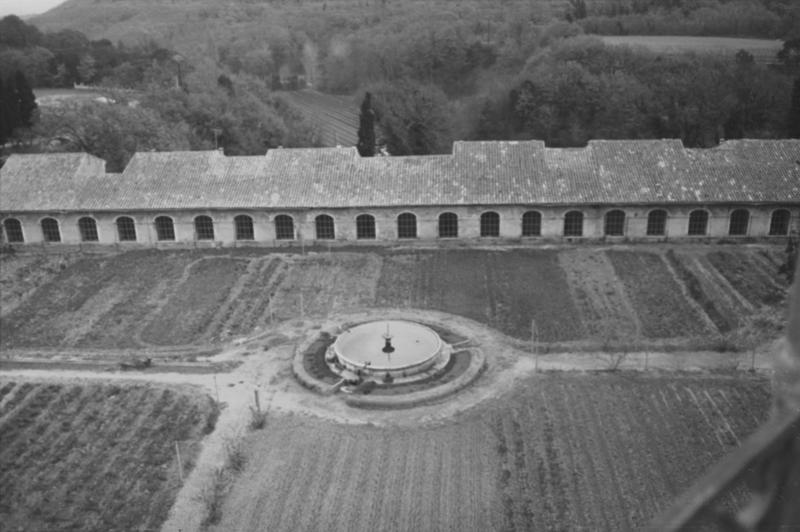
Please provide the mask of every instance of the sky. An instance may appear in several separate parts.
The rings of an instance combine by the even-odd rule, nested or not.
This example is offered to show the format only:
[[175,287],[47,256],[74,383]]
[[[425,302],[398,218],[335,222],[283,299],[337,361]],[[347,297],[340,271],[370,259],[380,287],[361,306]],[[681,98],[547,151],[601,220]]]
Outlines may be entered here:
[[0,17],[12,14],[23,16],[41,13],[46,11],[65,1],[66,0],[0,0]]

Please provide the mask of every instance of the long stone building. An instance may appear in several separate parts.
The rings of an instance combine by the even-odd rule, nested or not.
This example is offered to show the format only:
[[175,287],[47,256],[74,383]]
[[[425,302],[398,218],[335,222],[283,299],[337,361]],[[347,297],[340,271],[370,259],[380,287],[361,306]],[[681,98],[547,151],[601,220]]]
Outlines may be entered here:
[[226,156],[218,151],[136,153],[121,174],[106,173],[104,160],[82,153],[12,155],[0,171],[0,215],[5,243],[51,245],[86,243],[155,246],[206,241],[216,245],[355,242],[464,241],[506,240],[524,242],[594,239],[670,239],[780,237],[800,231],[800,140],[730,140],[713,149],[686,149],[679,140],[593,141],[582,148],[547,148],[541,141],[455,142],[452,155],[360,158],[355,148],[273,149],[264,156]]

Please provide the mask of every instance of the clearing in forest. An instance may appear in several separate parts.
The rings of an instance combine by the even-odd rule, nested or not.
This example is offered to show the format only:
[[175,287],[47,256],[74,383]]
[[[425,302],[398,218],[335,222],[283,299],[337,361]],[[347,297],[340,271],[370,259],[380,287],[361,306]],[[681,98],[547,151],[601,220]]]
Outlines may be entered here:
[[703,53],[729,56],[732,60],[739,50],[744,50],[751,54],[757,63],[775,63],[777,53],[782,49],[783,41],[776,39],[763,39],[724,37],[679,35],[675,36],[637,35],[597,35],[606,45],[618,45],[641,46],[655,52],[670,55],[685,53]]

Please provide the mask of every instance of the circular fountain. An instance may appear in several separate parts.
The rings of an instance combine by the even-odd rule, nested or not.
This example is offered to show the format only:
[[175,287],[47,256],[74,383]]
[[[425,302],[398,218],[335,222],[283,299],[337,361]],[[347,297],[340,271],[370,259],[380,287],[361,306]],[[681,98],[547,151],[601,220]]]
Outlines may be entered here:
[[398,320],[382,320],[359,324],[343,331],[331,346],[326,357],[331,368],[346,378],[352,373],[362,377],[374,376],[384,378],[388,375],[393,379],[406,379],[423,374],[431,368],[445,362],[449,354],[448,346],[443,342],[437,333],[428,327],[414,322]]

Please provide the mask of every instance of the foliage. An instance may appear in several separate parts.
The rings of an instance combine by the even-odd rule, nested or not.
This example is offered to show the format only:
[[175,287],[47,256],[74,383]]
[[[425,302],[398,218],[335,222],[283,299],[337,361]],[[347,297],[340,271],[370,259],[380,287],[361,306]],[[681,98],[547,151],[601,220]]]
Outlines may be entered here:
[[42,40],[42,33],[33,25],[27,24],[15,15],[8,15],[0,20],[0,48],[8,47],[19,48],[38,45]]
[[362,104],[359,118],[358,141],[357,147],[359,154],[363,157],[370,157],[375,155],[376,142],[375,137],[375,114],[372,108],[370,92],[366,92]]
[[377,143],[384,144],[391,155],[419,155],[450,152],[451,148],[451,140],[452,126],[448,101],[443,92],[435,86],[406,81],[392,83],[383,83],[370,86],[369,90],[372,94],[375,113],[383,137]]
[[794,237],[789,237],[785,250],[786,259],[784,263],[779,266],[779,274],[784,275],[788,283],[792,283],[794,281],[794,277],[798,261],[798,249],[800,245]]
[[[535,55],[520,74],[518,84],[510,93],[510,104],[513,110],[513,136],[543,139],[552,146],[581,146],[590,138],[681,138],[687,146],[714,146],[720,138],[769,137],[782,133],[785,119],[782,111],[789,108],[789,80],[779,73],[740,58],[738,62],[703,56],[664,56],[643,50],[607,46],[594,38],[566,39]],[[496,131],[500,128],[492,122],[503,117],[487,113],[479,127],[481,131]]]
[[[191,149],[212,148],[219,142],[228,154],[256,154],[277,146],[309,146],[318,144],[320,136],[292,106],[270,92],[299,87],[307,82],[326,92],[360,94],[369,89],[377,100],[373,107],[390,154],[433,153],[449,150],[454,139],[540,138],[555,146],[581,146],[590,138],[680,138],[689,146],[713,146],[720,138],[775,137],[786,134],[792,77],[797,77],[796,44],[800,5],[782,0],[637,0],[545,2],[467,0],[456,10],[450,2],[412,2],[402,7],[386,2],[362,4],[346,0],[321,7],[318,2],[292,3],[150,3],[137,7],[106,4],[102,20],[95,17],[96,5],[75,0],[52,14],[33,19],[48,32],[10,16],[0,22],[0,73],[22,70],[34,86],[70,86],[76,82],[145,91],[144,104],[166,119],[186,124]],[[776,69],[750,63],[743,57],[664,56],[643,51],[605,49],[578,36],[584,32],[693,35],[744,35],[787,38]]]
[[788,122],[787,132],[789,137],[794,138],[800,138],[800,77],[796,77],[794,81],[792,90],[790,111],[787,118]]
[[784,41],[782,48],[778,53],[777,58],[783,69],[789,73],[795,73],[800,74],[800,37]]
[[32,90],[24,74],[20,71],[16,71],[13,75],[4,80],[0,74],[0,146],[4,145],[6,141],[12,137],[17,130],[24,128],[30,128],[34,122],[38,105]]
[[596,7],[590,15],[579,21],[586,33],[609,35],[703,35],[778,38],[791,33],[800,18],[800,11],[787,9],[771,9],[766,5],[748,0],[720,1],[715,0],[666,2],[655,0],[635,0],[631,2],[609,2]]
[[221,87],[214,75],[216,69],[199,67],[197,71],[186,77],[185,91],[174,90],[166,91],[154,86],[144,97],[142,104],[157,111],[167,123],[185,123],[189,131],[188,140],[192,149],[206,149],[220,146],[227,155],[263,155],[268,149],[280,146],[313,146],[318,144],[317,132],[296,109],[284,100],[273,98],[258,80],[244,76],[233,79],[226,77],[231,84]]
[[35,129],[41,137],[50,139],[50,145],[55,145],[59,150],[76,151],[83,151],[104,159],[108,172],[121,172],[132,155],[138,151],[187,149],[189,145],[186,125],[181,123],[173,124],[163,120],[153,109],[121,103],[112,103],[89,102],[87,103],[66,103],[61,106],[50,108],[43,114]]
[[160,47],[152,41],[146,40],[133,45],[113,44],[107,39],[91,40],[84,34],[73,29],[64,29],[53,32],[42,33],[36,26],[26,23],[12,15],[0,20],[0,74],[21,70],[29,76],[35,86],[43,87],[48,86],[70,87],[75,83],[113,86],[119,88],[137,88],[148,79],[148,70],[168,67],[171,77],[175,75],[177,68],[175,52]]

